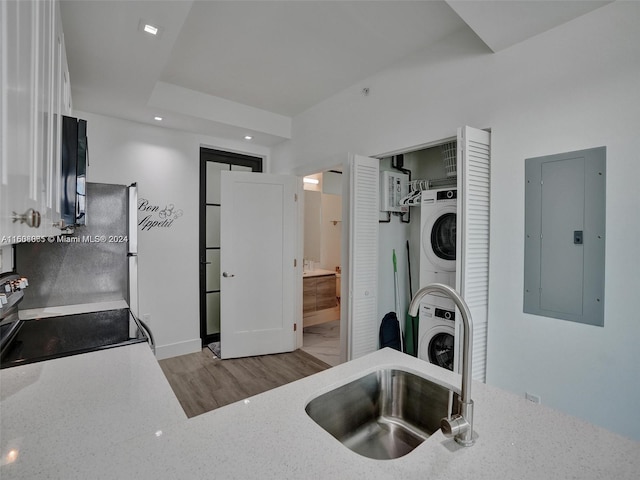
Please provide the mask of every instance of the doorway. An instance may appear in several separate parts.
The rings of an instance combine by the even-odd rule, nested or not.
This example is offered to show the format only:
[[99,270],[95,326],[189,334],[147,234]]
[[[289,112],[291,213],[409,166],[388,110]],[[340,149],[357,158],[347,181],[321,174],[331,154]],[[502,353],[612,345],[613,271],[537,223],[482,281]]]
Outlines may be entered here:
[[342,220],[342,173],[339,168],[304,176],[304,246],[303,269],[303,339],[302,350],[333,366],[340,363],[341,256]]
[[220,175],[222,171],[232,171],[263,172],[262,158],[201,147],[200,152],[200,197],[199,218],[200,298],[200,334],[203,346],[220,341],[220,231],[221,191]]

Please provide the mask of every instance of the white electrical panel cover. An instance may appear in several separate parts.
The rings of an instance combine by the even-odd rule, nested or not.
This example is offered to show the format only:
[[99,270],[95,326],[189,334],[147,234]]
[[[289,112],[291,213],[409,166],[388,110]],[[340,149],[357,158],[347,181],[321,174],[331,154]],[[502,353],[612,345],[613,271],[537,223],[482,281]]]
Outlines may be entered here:
[[393,171],[382,171],[380,177],[381,192],[380,193],[380,210],[386,212],[393,212],[406,213],[410,208],[406,205],[399,205],[400,200],[406,196],[408,192],[408,186],[409,178],[407,174]]
[[604,327],[606,208],[606,146],[528,159],[525,159],[525,219],[524,312],[532,314]]

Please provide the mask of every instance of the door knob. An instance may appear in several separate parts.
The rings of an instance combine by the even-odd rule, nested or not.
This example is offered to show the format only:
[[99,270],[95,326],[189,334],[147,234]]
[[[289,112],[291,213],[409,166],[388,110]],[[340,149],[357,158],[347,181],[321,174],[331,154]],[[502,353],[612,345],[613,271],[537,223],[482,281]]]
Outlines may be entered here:
[[222,275],[224,276],[222,277],[228,278],[235,277],[235,275],[225,271]]

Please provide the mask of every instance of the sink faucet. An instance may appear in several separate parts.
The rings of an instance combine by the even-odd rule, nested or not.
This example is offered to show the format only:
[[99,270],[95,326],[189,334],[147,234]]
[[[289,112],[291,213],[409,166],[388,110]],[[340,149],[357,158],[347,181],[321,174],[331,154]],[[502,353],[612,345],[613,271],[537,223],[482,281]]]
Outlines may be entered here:
[[444,435],[449,437],[454,436],[456,442],[464,446],[471,446],[474,442],[472,437],[473,423],[473,402],[471,398],[471,385],[472,343],[473,329],[471,316],[468,306],[458,293],[452,288],[446,285],[438,283],[432,283],[418,290],[412,299],[409,308],[409,314],[413,317],[417,316],[421,298],[430,293],[438,293],[443,294],[454,301],[462,316],[463,322],[463,350],[461,395],[459,399],[459,405],[458,414],[441,420],[441,428]]

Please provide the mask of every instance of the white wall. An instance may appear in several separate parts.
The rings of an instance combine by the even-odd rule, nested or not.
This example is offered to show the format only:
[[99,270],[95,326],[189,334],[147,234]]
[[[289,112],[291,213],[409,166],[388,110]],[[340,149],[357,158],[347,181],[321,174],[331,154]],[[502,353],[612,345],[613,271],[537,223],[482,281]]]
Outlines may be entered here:
[[[640,174],[640,87],[640,2],[614,2],[557,28],[493,55],[472,34],[461,32],[446,39],[443,43],[340,93],[293,119],[293,140],[274,148],[274,171],[320,170],[343,160],[349,151],[366,155],[378,155],[451,137],[462,124],[492,129],[492,182],[488,382],[523,395],[525,391],[540,395],[543,403],[640,440],[640,416],[635,413],[640,402],[640,315],[634,301],[640,286],[639,273],[640,203],[637,185]],[[524,158],[588,148],[607,145],[607,220],[605,328],[587,326],[560,320],[527,315],[522,312],[524,229]],[[359,93],[364,85],[371,89],[366,98]],[[388,262],[389,252],[381,252],[381,262]]]
[[321,228],[322,192],[308,189],[304,189],[304,225],[303,229],[304,243],[304,261],[320,262],[321,256]]
[[321,200],[321,253],[320,264],[321,268],[334,271],[336,267],[341,266],[341,237],[342,225],[341,221],[342,205],[342,196],[322,193]]
[[322,172],[303,176],[318,179],[319,184],[304,183],[304,259],[314,261],[314,267],[332,271],[341,264],[342,198],[342,175],[330,172]]
[[342,197],[338,195],[333,195],[311,190],[305,188],[304,193],[304,259],[314,261],[314,267],[318,269],[333,270],[341,264],[341,221]]
[[[162,209],[171,204],[183,213],[168,227],[159,227],[143,230],[139,225],[139,287],[140,315],[151,314],[150,327],[155,335],[158,359],[194,352],[200,350],[199,296],[199,150],[202,146],[243,153],[268,158],[268,149],[232,141],[181,132],[83,112],[75,112],[77,116],[88,120],[90,163],[88,170],[88,181],[93,182],[123,184],[138,183],[140,199],[148,199],[151,205],[157,205]],[[138,220],[141,221],[149,214],[138,210]],[[263,167],[268,170],[268,160]]]

